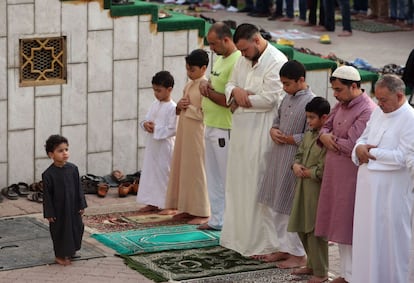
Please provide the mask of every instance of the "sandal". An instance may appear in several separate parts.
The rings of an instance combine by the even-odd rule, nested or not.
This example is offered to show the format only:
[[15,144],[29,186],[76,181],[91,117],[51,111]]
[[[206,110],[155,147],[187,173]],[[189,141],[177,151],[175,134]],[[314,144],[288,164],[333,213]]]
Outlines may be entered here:
[[32,183],[29,187],[29,191],[38,192],[43,192],[43,181],[39,181],[39,182]]
[[19,182],[15,187],[14,185],[14,189],[16,193],[20,196],[27,196],[29,193],[29,188],[28,184],[27,184],[23,182]]
[[31,201],[36,201],[34,202],[42,203],[43,201],[43,193],[39,192],[34,192],[27,195],[27,199]]
[[16,187],[18,188],[19,187],[15,184],[13,184],[7,187],[2,189],[1,192],[4,196],[11,200],[17,200],[19,196],[16,192],[15,186]]

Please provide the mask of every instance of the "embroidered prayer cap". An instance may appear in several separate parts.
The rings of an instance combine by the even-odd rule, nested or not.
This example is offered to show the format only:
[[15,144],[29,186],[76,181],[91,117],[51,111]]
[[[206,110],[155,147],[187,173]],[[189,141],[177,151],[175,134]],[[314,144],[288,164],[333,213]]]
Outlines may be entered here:
[[332,77],[343,79],[351,81],[355,81],[357,82],[361,81],[361,78],[359,73],[357,69],[351,66],[340,66],[332,73]]

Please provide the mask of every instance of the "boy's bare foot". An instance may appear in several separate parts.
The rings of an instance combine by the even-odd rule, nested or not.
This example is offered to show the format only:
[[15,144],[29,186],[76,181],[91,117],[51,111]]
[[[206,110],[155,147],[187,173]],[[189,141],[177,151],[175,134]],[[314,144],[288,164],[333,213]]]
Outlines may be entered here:
[[318,283],[327,282],[328,280],[328,276],[318,277],[320,276],[313,276],[306,282],[309,283]]
[[352,32],[350,31],[343,31],[337,35],[340,37],[347,37],[352,36]]
[[161,210],[158,214],[163,215],[173,215],[177,214],[177,210],[171,209],[165,209]]
[[277,264],[276,263],[276,267],[283,269],[296,268],[302,267],[306,265],[306,256],[299,256],[289,255],[289,258]]
[[323,32],[327,31],[326,27],[319,25],[317,26],[316,26],[312,29],[315,31]]
[[209,217],[195,217],[195,218],[187,222],[187,224],[194,225],[199,225],[207,223],[209,219]]
[[172,217],[172,218],[176,220],[180,220],[187,219],[195,217],[194,216],[188,213],[184,212],[176,214]]
[[66,265],[71,265],[71,261],[69,257],[66,257],[65,259]]
[[291,274],[294,275],[313,275],[313,269],[306,267],[302,267],[300,268],[294,269]]
[[259,259],[265,262],[274,262],[282,260],[285,260],[289,258],[289,254],[284,252],[277,252],[269,254],[260,256],[261,258]]
[[146,205],[146,206],[139,209],[138,212],[158,212],[161,210],[157,207],[152,205]]
[[216,231],[220,231],[220,229],[216,229],[208,225],[208,223],[204,223],[197,227],[198,230],[209,230]]
[[68,265],[68,264],[65,258],[56,257],[55,260],[55,262],[59,264],[64,266]]

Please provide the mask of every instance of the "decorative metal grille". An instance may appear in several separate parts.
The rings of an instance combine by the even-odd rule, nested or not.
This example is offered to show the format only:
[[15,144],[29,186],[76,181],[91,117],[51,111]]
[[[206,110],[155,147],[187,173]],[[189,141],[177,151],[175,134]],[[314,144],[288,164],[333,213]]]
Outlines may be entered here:
[[40,38],[20,39],[20,86],[33,86],[59,84],[66,83],[67,79],[66,64],[66,37],[62,37]]

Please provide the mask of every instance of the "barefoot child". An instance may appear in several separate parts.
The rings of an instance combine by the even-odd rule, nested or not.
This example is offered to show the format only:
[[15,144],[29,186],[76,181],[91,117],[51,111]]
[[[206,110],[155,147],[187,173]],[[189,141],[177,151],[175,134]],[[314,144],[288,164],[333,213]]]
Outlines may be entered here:
[[308,282],[313,283],[325,282],[328,278],[328,244],[326,239],[314,235],[315,220],[323,171],[326,148],[320,146],[317,142],[319,131],[326,120],[330,111],[330,106],[326,99],[320,97],[316,97],[311,101],[305,107],[307,120],[310,130],[306,132],[296,155],[292,168],[297,180],[294,199],[288,226],[288,232],[297,232],[308,256],[306,267],[295,269],[292,274],[301,275],[313,275]]
[[209,62],[208,53],[201,49],[196,49],[189,54],[186,58],[186,63],[187,75],[190,80],[186,85],[184,89],[184,94],[177,105],[177,114],[179,117],[176,139],[166,199],[166,206],[167,210],[162,211],[161,214],[173,214],[176,210],[181,213],[175,216],[182,218],[193,218],[187,223],[192,224],[202,224],[207,223],[210,215],[210,206],[206,182],[205,165],[205,153],[203,114],[201,108],[201,101],[202,97],[200,92],[199,87],[201,81],[206,81],[205,72]]
[[77,166],[67,161],[69,157],[68,141],[65,137],[58,135],[52,135],[47,139],[45,147],[48,157],[52,159],[53,163],[42,173],[43,189],[44,193],[43,206],[44,217],[49,221],[50,232],[53,243],[55,255],[55,260],[58,264],[65,265],[71,264],[71,260],[75,255],[76,251],[80,250],[84,228],[82,220],[82,216],[87,205],[80,183],[80,179]]
[[276,237],[280,243],[278,251],[263,257],[258,258],[266,261],[280,261],[275,265],[280,268],[293,268],[304,265],[306,261],[305,251],[297,234],[287,232],[287,227],[294,194],[296,179],[291,169],[292,164],[299,145],[303,138],[306,128],[306,117],[304,109],[307,103],[313,99],[314,95],[305,80],[306,72],[304,65],[296,60],[290,60],[284,64],[280,70],[280,77],[284,90],[287,94],[282,100],[270,131],[270,135],[274,143],[269,157],[269,161],[258,196],[258,201],[271,207],[274,213],[273,219],[276,229],[275,233],[267,235],[269,237]]
[[156,100],[152,104],[144,120],[140,124],[143,129],[147,132],[147,137],[139,188],[137,199],[138,203],[146,204],[146,206],[140,209],[139,212],[157,212],[165,207],[165,200],[175,139],[177,122],[176,109],[176,103],[171,99],[171,95],[174,85],[174,77],[167,71],[159,71],[152,79],[152,86]]

